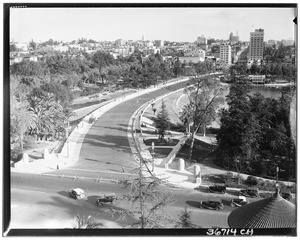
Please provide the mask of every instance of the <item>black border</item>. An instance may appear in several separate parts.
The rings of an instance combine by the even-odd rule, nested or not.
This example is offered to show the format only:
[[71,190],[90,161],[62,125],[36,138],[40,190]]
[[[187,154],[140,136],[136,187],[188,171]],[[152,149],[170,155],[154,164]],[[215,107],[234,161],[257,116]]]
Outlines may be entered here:
[[[87,230],[81,229],[14,229],[8,230],[11,215],[10,209],[11,203],[10,198],[11,194],[10,163],[10,116],[9,95],[10,97],[9,78],[9,53],[10,33],[9,29],[10,23],[10,8],[91,8],[95,7],[104,8],[130,8],[134,7],[145,8],[203,8],[205,7],[218,8],[296,8],[297,11],[298,4],[294,3],[4,3],[3,6],[3,58],[3,106],[3,178],[3,205],[2,210],[3,214],[2,218],[3,222],[2,230],[4,236],[171,236],[192,236],[207,235],[207,229],[99,229],[95,230],[91,229]],[[254,229],[254,236],[297,236],[296,228],[283,228],[281,229]]]

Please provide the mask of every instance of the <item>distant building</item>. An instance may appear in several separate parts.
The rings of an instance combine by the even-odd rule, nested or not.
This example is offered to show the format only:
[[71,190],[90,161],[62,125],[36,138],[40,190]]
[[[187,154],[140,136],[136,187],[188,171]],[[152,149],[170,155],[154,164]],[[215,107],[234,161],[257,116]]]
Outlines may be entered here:
[[285,39],[287,40],[282,40],[283,47],[284,46],[293,46],[294,44],[294,40],[292,39]]
[[126,43],[126,41],[122,39],[118,39],[115,41],[116,45],[121,46],[125,45]]
[[248,60],[251,62],[256,61],[254,60],[259,61],[263,59],[264,43],[264,30],[262,29],[255,29],[255,32],[251,32],[250,35],[250,41],[249,56]]
[[199,58],[201,62],[205,61],[205,57],[206,53],[204,50],[200,50],[199,53]]
[[276,43],[276,41],[274,40],[268,40],[268,42],[265,42],[265,48],[268,47],[274,47]]
[[238,35],[234,36],[232,32],[231,32],[229,36],[229,42],[230,44],[234,44],[239,42],[239,36]]
[[197,40],[197,44],[201,49],[206,50],[207,50],[208,47],[207,42],[207,38],[203,35],[200,36],[202,37],[198,37]]
[[200,61],[200,57],[198,56],[182,56],[184,57],[179,57],[179,61],[181,61],[183,63],[187,63],[191,62],[194,63],[198,63]]
[[248,76],[250,81],[254,84],[264,84],[266,79],[265,75],[250,75]]
[[221,61],[222,61],[227,64],[230,65],[231,65],[231,47],[230,45],[226,43],[222,43],[221,45],[220,43],[220,57]]
[[163,41],[161,40],[155,40],[154,42],[154,46],[158,48],[161,47],[163,47]]

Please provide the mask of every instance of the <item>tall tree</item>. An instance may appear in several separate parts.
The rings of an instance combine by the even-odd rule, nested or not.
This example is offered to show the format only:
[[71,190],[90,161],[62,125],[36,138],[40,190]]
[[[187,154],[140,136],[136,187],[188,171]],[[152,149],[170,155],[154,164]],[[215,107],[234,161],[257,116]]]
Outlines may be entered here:
[[185,87],[185,93],[187,94],[189,101],[182,111],[180,118],[183,122],[191,126],[191,131],[189,153],[189,160],[193,159],[192,158],[192,154],[194,145],[195,134],[199,131],[200,128],[204,128],[217,118],[217,111],[219,107],[225,100],[223,96],[224,91],[224,87],[216,80],[209,77],[202,77],[200,78],[195,78],[195,84]]
[[158,128],[159,138],[160,140],[164,140],[164,135],[165,137],[166,132],[170,127],[170,121],[169,114],[166,107],[165,101],[162,101],[161,108],[157,115],[156,126],[157,130]]

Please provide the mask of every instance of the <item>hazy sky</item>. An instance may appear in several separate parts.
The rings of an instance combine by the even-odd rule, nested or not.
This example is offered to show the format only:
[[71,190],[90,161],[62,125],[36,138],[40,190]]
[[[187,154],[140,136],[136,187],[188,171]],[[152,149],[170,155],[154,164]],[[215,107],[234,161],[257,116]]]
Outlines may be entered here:
[[10,39],[18,42],[35,41],[45,41],[50,39],[67,41],[76,40],[81,37],[98,41],[122,39],[129,40],[139,40],[144,35],[145,40],[153,40],[157,39],[175,41],[195,41],[198,36],[204,35],[208,37],[228,39],[230,32],[236,33],[237,30],[241,40],[249,42],[250,32],[257,28],[263,28],[265,32],[265,40],[273,39],[276,40],[291,38],[295,39],[294,26],[293,20],[295,15],[294,9],[290,8],[192,8],[188,7],[186,8],[17,8],[11,9],[10,22]]

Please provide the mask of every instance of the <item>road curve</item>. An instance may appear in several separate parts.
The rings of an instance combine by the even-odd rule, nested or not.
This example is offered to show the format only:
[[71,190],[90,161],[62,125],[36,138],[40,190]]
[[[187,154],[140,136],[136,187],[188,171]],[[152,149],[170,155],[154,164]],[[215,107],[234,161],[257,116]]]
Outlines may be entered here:
[[[63,175],[68,175],[96,177],[100,177],[108,179],[122,179],[127,178],[132,175],[132,171],[138,166],[132,156],[129,144],[127,133],[128,124],[131,117],[137,108],[141,106],[151,99],[156,98],[169,92],[177,90],[186,86],[187,82],[181,82],[140,96],[122,103],[111,109],[104,114],[95,122],[86,135],[81,147],[80,158],[77,163],[67,168],[58,170],[52,173]],[[125,172],[122,171],[124,167]]]

